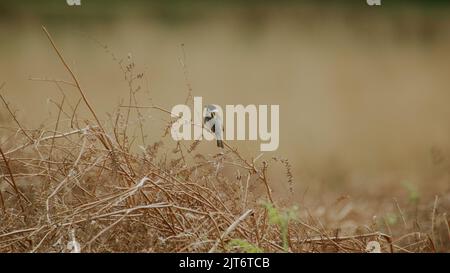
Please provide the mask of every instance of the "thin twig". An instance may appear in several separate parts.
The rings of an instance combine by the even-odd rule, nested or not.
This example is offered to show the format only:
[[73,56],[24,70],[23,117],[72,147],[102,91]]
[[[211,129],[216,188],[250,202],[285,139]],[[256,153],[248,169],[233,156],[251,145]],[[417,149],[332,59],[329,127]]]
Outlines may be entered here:
[[230,225],[224,233],[218,238],[213,246],[208,252],[211,253],[215,252],[217,247],[222,240],[239,225],[239,223],[246,219],[253,211],[250,209],[243,214],[234,222]]
[[22,202],[21,203],[22,198],[28,202],[29,203],[31,203],[27,197],[22,193],[20,191],[17,186],[12,170],[8,160],[3,152],[2,148],[0,146],[0,153],[2,157],[4,162],[5,162],[6,168],[10,177],[13,189],[14,189],[17,195],[18,200],[19,200],[22,211],[24,211],[24,208]]
[[[32,142],[34,141],[33,139],[26,131],[21,125],[17,119],[16,116],[9,107],[8,103],[6,101],[2,95],[0,93],[0,98],[4,104],[7,110],[15,122],[19,127],[23,134]],[[1,87],[0,85],[0,90],[4,85],[4,83]]]

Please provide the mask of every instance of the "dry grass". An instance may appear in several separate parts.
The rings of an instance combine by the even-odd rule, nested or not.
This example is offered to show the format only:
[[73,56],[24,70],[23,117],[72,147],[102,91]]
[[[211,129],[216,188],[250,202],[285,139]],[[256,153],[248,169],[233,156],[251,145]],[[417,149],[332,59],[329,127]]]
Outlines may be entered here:
[[[132,81],[143,76],[133,73],[133,62],[126,66],[119,62],[130,88],[128,106],[117,110],[110,129],[99,119],[79,81],[50,35],[44,28],[51,45],[71,78],[70,82],[51,80],[62,91],[61,85],[70,85],[79,92],[80,102],[74,107],[66,104],[64,95],[60,102],[53,102],[59,109],[53,130],[41,128],[31,130],[24,128],[5,99],[0,97],[16,125],[5,129],[10,132],[1,139],[0,236],[0,252],[229,252],[365,252],[369,241],[379,241],[382,252],[396,252],[449,251],[450,231],[446,214],[437,212],[439,198],[434,199],[429,228],[416,229],[407,224],[401,208],[397,205],[405,226],[399,233],[383,232],[376,225],[368,226],[351,234],[340,234],[340,230],[324,226],[312,213],[300,214],[295,207],[290,208],[282,207],[272,194],[271,183],[286,183],[292,191],[293,177],[289,160],[276,158],[266,161],[245,158],[228,144],[222,153],[208,156],[196,152],[198,141],[187,147],[179,143],[172,149],[159,140],[137,152],[132,149],[134,139],[139,138],[145,143],[144,132],[133,135],[129,127],[131,111],[136,111],[139,121],[141,116],[135,95],[137,90]],[[272,182],[267,175],[269,168],[278,168],[286,174]],[[78,104],[86,106],[92,118],[80,120],[77,114]],[[249,184],[260,184],[263,190],[261,194],[249,190]],[[157,106],[150,106],[159,111],[168,111]],[[187,86],[189,90],[188,101],[191,89],[186,75]]]

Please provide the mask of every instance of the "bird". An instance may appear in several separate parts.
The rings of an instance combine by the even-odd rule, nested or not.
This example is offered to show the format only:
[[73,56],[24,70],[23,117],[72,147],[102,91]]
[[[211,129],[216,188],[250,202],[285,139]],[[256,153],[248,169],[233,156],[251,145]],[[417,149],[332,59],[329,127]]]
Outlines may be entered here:
[[223,122],[222,117],[221,117],[217,106],[212,104],[210,105],[206,105],[205,108],[204,123],[205,127],[212,131],[215,135],[217,142],[217,146],[221,148],[224,148],[223,139]]

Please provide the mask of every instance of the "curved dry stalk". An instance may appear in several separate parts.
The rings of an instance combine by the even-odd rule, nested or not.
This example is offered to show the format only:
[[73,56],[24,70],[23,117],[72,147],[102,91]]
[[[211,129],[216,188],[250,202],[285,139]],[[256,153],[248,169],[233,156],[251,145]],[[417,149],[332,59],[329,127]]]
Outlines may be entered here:
[[76,87],[84,101],[89,110],[93,116],[102,132],[105,132],[100,121],[97,116],[94,110],[88,100],[79,82],[79,81],[70,67],[65,60],[60,50],[59,50],[50,34],[47,30],[45,26],[42,26],[42,28],[50,42],[53,48],[66,69],[69,73],[73,80]]
[[245,220],[253,211],[254,210],[249,209],[231,224],[225,231],[216,241],[215,243],[208,252],[211,253],[215,252],[220,242],[223,241],[224,238],[228,236],[228,234],[232,232],[240,223],[241,222]]

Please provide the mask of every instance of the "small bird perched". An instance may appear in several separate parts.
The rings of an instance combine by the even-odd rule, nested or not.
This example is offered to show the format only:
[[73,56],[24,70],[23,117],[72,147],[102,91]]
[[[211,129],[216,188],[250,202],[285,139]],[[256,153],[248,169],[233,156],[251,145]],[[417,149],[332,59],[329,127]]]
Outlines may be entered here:
[[204,125],[215,134],[217,142],[217,146],[221,148],[224,148],[223,139],[223,122],[218,109],[216,105],[206,105],[205,108]]

